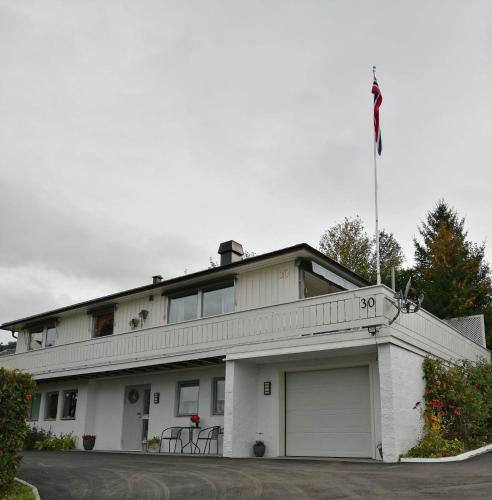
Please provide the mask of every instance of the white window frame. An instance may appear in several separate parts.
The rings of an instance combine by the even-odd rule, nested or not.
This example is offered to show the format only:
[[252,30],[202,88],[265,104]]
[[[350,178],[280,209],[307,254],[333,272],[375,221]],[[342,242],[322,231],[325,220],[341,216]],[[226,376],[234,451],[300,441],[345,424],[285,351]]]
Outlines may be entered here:
[[[176,417],[186,417],[198,414],[199,410],[199,404],[200,382],[197,378],[196,380],[177,381],[176,404]],[[192,413],[180,413],[181,387],[194,387],[198,387],[197,406],[197,411]]]
[[[219,412],[216,410],[217,406],[216,404],[217,402],[217,383],[220,381],[224,381],[224,389],[225,387],[225,376],[220,376],[222,377],[214,377],[212,380],[212,405],[211,414],[214,415],[224,415],[225,411]],[[224,407],[225,405],[225,393],[224,395]]]
[[[60,396],[60,391],[49,391],[45,393],[44,402],[44,407],[43,416],[45,421],[56,421],[59,413],[60,399],[59,394]],[[56,413],[55,417],[47,417],[47,413],[49,404],[49,396],[52,394],[57,394],[57,406]]]
[[[62,391],[63,396],[62,401],[61,416],[61,420],[75,420],[76,418],[78,402],[78,390],[79,389],[76,388],[72,389],[67,389]],[[76,398],[75,415],[72,417],[68,416],[64,416],[65,410],[66,398],[66,394],[68,393],[72,393],[75,392],[76,394]]]

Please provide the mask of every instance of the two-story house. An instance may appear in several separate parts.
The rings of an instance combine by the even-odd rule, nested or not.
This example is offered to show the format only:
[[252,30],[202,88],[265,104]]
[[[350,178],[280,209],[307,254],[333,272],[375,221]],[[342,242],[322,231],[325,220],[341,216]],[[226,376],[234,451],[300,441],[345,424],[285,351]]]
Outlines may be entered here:
[[155,275],[151,284],[9,322],[0,326],[18,336],[16,353],[0,357],[1,366],[29,371],[39,383],[29,415],[33,424],[59,433],[96,434],[96,450],[141,450],[144,438],[159,435],[164,427],[189,425],[189,415],[199,414],[202,428],[217,424],[223,428],[219,452],[228,457],[249,457],[258,432],[266,444],[266,456],[305,456],[364,457],[393,462],[417,441],[422,424],[420,412],[413,407],[423,396],[422,359],[429,354],[450,360],[491,358],[484,341],[483,323],[471,329],[466,321],[451,326],[423,310],[395,318],[394,292],[382,285],[375,286],[304,243],[245,259],[241,245],[231,240],[220,245],[220,266],[165,281]]

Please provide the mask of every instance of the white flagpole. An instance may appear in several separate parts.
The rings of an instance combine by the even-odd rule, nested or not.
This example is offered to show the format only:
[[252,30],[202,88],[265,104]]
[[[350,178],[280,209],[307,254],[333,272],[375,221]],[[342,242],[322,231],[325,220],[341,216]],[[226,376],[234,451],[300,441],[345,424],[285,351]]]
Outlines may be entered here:
[[[376,261],[377,281],[378,286],[381,284],[380,263],[379,234],[378,223],[378,190],[377,167],[377,148],[376,139],[373,132],[374,156],[374,182],[375,204],[375,229],[376,251]],[[375,78],[376,67],[373,65],[373,77]]]

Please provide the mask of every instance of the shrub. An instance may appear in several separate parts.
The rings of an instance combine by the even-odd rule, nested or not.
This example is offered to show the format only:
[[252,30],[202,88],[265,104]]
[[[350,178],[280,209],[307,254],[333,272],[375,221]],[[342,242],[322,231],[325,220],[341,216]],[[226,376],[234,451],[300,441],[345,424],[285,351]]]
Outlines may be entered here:
[[50,435],[43,439],[35,442],[34,447],[37,450],[68,450],[76,448],[76,437],[71,433],[65,434],[67,435],[62,434],[58,437]]
[[37,441],[41,441],[48,438],[52,437],[51,431],[47,431],[43,429],[39,429],[35,426],[28,429],[24,442],[24,450],[35,450],[35,444]]
[[35,383],[30,375],[19,371],[0,368],[0,497],[6,496],[7,492],[12,488],[14,479],[21,462],[20,452],[28,429],[27,420],[32,395],[35,389]]
[[492,441],[492,364],[485,361],[474,363],[467,361],[462,361],[455,364],[449,364],[439,359],[426,358],[423,363],[425,386],[424,398],[425,402],[425,408],[423,412],[424,424],[424,432],[419,444],[410,450],[405,456],[410,457],[439,457],[455,455],[484,445]]

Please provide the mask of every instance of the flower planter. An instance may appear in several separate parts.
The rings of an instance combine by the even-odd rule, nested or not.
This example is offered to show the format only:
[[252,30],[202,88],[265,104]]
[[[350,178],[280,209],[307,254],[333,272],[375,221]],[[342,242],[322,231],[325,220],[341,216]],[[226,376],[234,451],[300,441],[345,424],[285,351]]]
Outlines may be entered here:
[[254,445],[253,449],[255,457],[263,457],[265,453],[266,449],[266,448],[265,444],[261,441],[257,441]]
[[83,439],[83,446],[84,450],[89,451],[94,449],[96,437],[92,438]]

